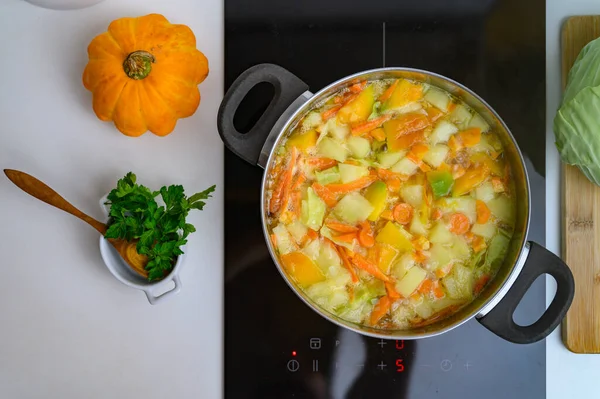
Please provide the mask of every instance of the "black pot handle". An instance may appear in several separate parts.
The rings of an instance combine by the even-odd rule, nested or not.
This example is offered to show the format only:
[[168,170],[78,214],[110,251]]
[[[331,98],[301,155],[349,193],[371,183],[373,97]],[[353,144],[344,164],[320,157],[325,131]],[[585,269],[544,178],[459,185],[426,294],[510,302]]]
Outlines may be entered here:
[[[293,74],[282,67],[272,64],[259,64],[244,71],[233,83],[227,91],[219,108],[217,120],[218,131],[227,148],[249,163],[256,165],[265,142],[274,125],[283,112],[301,95],[308,90],[308,85]],[[234,126],[233,121],[234,116],[241,102],[253,87],[262,82],[272,83],[274,90],[274,95],[266,110],[250,131],[245,134],[238,132]]]
[[[537,342],[545,338],[561,323],[571,304],[575,293],[574,279],[569,268],[561,259],[545,248],[533,242],[529,242],[530,248],[528,256],[521,272],[502,300],[491,310],[479,320],[481,324],[497,335],[513,343],[525,344]],[[551,304],[540,318],[530,326],[518,326],[513,319],[513,313],[526,292],[537,277],[546,273],[553,276],[557,284],[557,291]]]

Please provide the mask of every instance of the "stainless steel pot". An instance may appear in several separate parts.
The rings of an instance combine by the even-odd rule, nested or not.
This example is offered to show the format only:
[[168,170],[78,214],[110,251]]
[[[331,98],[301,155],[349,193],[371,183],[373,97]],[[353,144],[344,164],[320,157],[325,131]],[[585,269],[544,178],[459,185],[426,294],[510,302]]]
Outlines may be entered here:
[[[281,274],[292,290],[309,306],[320,315],[341,326],[365,335],[387,339],[415,339],[436,336],[459,326],[474,317],[483,325],[498,336],[515,343],[532,343],[545,338],[560,324],[572,301],[574,294],[574,281],[569,268],[562,260],[541,246],[527,240],[530,216],[530,191],[528,178],[522,155],[514,138],[503,121],[485,101],[463,85],[435,73],[407,68],[382,68],[358,73],[334,82],[313,95],[305,83],[285,69],[271,64],[261,64],[247,70],[239,76],[226,93],[219,110],[218,119],[218,129],[222,139],[228,148],[249,163],[263,167],[266,172],[263,177],[261,210],[263,229],[270,253]],[[504,262],[495,278],[474,301],[449,317],[429,325],[411,330],[383,330],[346,321],[322,309],[311,300],[286,273],[279,261],[266,230],[266,181],[273,163],[279,143],[296,125],[308,111],[318,106],[320,102],[339,90],[358,81],[392,78],[407,78],[439,87],[458,97],[480,114],[498,134],[504,145],[506,157],[511,166],[516,185],[517,205],[517,218],[514,235]],[[528,326],[517,325],[513,320],[513,313],[525,293],[537,277],[547,273],[557,281],[557,292],[550,306],[538,321]],[[249,132],[242,134],[234,128],[233,118],[241,101],[254,86],[265,81],[274,86],[274,96],[265,112]]]

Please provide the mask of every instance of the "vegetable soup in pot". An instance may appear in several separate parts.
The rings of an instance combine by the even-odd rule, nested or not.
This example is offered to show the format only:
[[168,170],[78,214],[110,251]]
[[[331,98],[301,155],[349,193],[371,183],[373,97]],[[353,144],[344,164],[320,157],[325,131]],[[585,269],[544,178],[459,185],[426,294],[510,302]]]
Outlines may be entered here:
[[382,329],[399,330],[422,326],[448,316],[472,301],[494,277],[506,254],[513,232],[515,217],[515,191],[508,162],[504,159],[502,143],[483,118],[459,100],[440,88],[405,79],[358,82],[334,94],[308,113],[291,130],[275,151],[267,182],[267,227],[273,248],[285,272],[312,301],[323,309],[347,321]]

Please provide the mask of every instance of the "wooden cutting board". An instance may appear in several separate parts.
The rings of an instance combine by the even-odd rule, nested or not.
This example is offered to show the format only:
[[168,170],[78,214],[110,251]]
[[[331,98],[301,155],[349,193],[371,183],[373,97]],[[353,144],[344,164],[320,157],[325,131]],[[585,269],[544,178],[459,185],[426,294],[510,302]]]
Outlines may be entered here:
[[[574,276],[576,292],[572,305],[563,323],[562,332],[563,342],[570,351],[578,353],[600,353],[600,188],[588,181],[576,167],[563,164],[562,209],[562,255],[564,260],[570,267]],[[562,61],[562,86],[564,91],[569,71],[582,48],[590,41],[600,37],[600,16],[575,16],[567,19],[563,26],[561,39]]]

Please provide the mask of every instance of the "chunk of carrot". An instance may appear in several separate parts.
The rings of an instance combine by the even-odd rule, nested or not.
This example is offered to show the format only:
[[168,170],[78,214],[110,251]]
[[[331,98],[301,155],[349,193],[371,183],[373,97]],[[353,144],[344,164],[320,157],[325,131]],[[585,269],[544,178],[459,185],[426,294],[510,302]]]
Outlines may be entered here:
[[415,261],[421,263],[425,262],[428,258],[423,251],[415,251],[417,252],[413,253],[413,259],[415,259]]
[[480,293],[483,289],[490,279],[490,275],[488,274],[484,274],[477,280],[474,286],[474,292],[476,295]]
[[401,224],[408,224],[412,219],[413,209],[411,205],[404,203],[400,203],[394,207],[393,212],[394,219]]
[[361,228],[358,234],[358,240],[361,245],[367,248],[373,247],[375,243],[374,235],[372,230],[371,225],[368,221],[364,221],[360,224]]
[[421,171],[426,173],[427,172],[431,171],[432,169],[429,165],[423,162],[420,162],[418,166]]
[[475,239],[475,234],[469,231],[470,232],[465,233],[464,236],[467,242],[470,243]]
[[472,147],[479,143],[481,139],[481,128],[471,128],[461,132],[457,133],[458,139],[463,146],[468,147]]
[[440,220],[443,215],[442,211],[440,209],[436,208],[432,211],[431,215],[431,219],[435,221]]
[[435,298],[438,299],[443,298],[445,295],[445,293],[441,286],[439,280],[433,283],[433,293]]
[[449,274],[452,269],[453,265],[454,264],[450,263],[437,269],[435,273],[437,278],[442,278],[447,275]]
[[420,251],[424,250],[428,250],[430,247],[430,241],[424,236],[420,236],[415,239],[411,241],[415,250]]
[[491,180],[492,185],[495,193],[501,193],[505,191],[505,187],[503,182],[502,179],[501,179],[497,177],[493,177]]
[[485,239],[483,237],[477,236],[473,239],[472,244],[473,251],[477,253],[485,249],[486,247]]
[[451,216],[449,221],[450,223],[449,230],[454,233],[458,235],[464,234],[469,231],[470,225],[469,218],[468,220],[467,216],[461,213],[456,213]]
[[380,215],[382,219],[389,220],[389,221],[394,220],[393,212],[390,210],[384,210]]
[[427,279],[424,280],[418,288],[418,292],[419,292],[423,294],[427,294],[431,292],[433,288],[433,282],[432,280],[427,278]]
[[378,302],[374,307],[371,313],[370,320],[370,324],[374,326],[378,324],[381,319],[388,313],[391,308],[392,301],[387,295],[380,298]]
[[486,223],[489,219],[491,215],[491,211],[490,210],[484,202],[480,200],[476,200],[476,205],[477,223],[482,224]]

